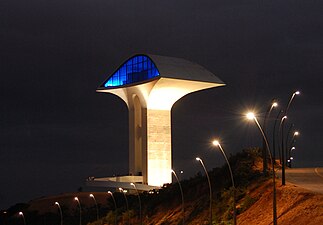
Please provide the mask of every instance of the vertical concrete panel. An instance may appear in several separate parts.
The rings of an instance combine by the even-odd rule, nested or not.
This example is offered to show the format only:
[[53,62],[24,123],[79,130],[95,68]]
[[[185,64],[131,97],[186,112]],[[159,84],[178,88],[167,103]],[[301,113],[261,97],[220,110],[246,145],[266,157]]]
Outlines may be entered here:
[[[146,178],[147,170],[147,162],[146,164],[147,158],[146,154],[147,144],[147,131],[146,126],[147,116],[146,109],[142,107],[142,105],[137,95],[134,94],[132,97],[131,106],[133,106],[129,108],[129,173],[132,175],[142,175]],[[147,183],[147,179],[144,179],[144,183]]]
[[148,175],[148,185],[160,186],[166,183],[171,183],[171,119],[171,115],[170,110],[157,110],[147,109],[147,139]]

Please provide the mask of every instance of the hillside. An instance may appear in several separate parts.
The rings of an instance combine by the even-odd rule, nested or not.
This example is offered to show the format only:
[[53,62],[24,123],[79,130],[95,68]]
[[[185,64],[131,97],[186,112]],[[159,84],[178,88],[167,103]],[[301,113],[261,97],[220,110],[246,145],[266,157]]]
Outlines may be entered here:
[[[36,199],[26,204],[18,204],[8,209],[6,214],[1,214],[1,224],[21,224],[17,215],[18,211],[23,211],[26,218],[26,223],[35,225],[46,224],[59,224],[60,216],[57,208],[54,204],[55,200],[59,202],[63,212],[64,224],[79,224],[79,209],[74,199],[75,195],[80,199],[82,211],[82,225],[92,222],[88,225],[115,224],[115,216],[117,216],[118,224],[127,224],[128,220],[132,224],[140,224],[139,215],[138,195],[127,195],[130,211],[126,211],[124,195],[120,193],[114,193],[118,209],[116,210],[109,194],[101,192],[93,193],[98,204],[100,220],[96,222],[96,209],[93,201],[85,191],[77,193],[70,193]],[[238,215],[237,224],[247,225],[272,223],[272,184],[269,176],[263,177],[260,172],[260,164],[259,149],[248,149],[229,158],[233,169],[236,185],[236,194]],[[289,184],[282,186],[278,178],[277,183],[277,203],[278,225],[288,224],[301,225],[323,224],[323,195],[313,193]],[[141,193],[143,224],[159,225],[174,224],[183,224],[181,197],[178,183],[173,183],[152,194]],[[185,224],[195,225],[199,224],[209,224],[209,188],[205,176],[199,174],[188,180],[181,181],[184,197]],[[232,205],[233,201],[231,185],[228,168],[224,166],[220,168],[216,168],[209,172],[213,193],[212,206],[213,224],[232,224]]]

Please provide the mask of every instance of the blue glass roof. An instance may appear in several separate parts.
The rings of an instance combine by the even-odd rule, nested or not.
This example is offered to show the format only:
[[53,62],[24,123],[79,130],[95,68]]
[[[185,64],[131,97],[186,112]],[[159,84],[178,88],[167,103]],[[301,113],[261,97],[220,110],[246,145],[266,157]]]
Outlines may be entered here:
[[137,55],[133,57],[132,57],[121,66],[119,68],[104,84],[104,87],[112,87],[125,85],[139,82],[143,81],[148,80],[155,77],[160,75],[160,74],[157,68],[153,62],[150,58],[144,55]]

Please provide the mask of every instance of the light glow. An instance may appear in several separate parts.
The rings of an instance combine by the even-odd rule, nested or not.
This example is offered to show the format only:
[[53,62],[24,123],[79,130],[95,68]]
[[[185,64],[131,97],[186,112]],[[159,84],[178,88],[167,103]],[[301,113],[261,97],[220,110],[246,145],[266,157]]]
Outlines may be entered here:
[[20,213],[18,214],[22,216],[24,214],[22,212],[18,212]]
[[247,119],[252,120],[256,119],[255,118],[255,116],[253,112],[248,112],[246,115]]
[[298,95],[300,94],[300,91],[296,91],[295,94]]
[[272,107],[277,107],[278,105],[278,103],[277,102],[273,102]]
[[298,136],[299,134],[298,130],[297,132],[296,130],[294,133],[294,136]]
[[219,146],[220,144],[218,140],[215,140],[211,143],[215,146]]

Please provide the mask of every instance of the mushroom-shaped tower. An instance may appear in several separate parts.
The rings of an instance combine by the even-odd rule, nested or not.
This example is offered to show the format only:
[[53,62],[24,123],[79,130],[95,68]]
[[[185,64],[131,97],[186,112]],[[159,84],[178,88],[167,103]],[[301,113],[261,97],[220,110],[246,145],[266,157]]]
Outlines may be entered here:
[[133,56],[120,66],[113,74],[109,76],[97,90],[97,92],[111,93],[117,95],[126,103],[129,110],[129,172],[133,177],[133,182],[137,182],[151,186],[161,186],[165,183],[172,183],[171,171],[172,157],[171,150],[171,109],[174,103],[181,98],[189,93],[209,88],[226,85],[220,79],[206,69],[199,65],[183,59],[163,56],[143,54],[139,54]]

